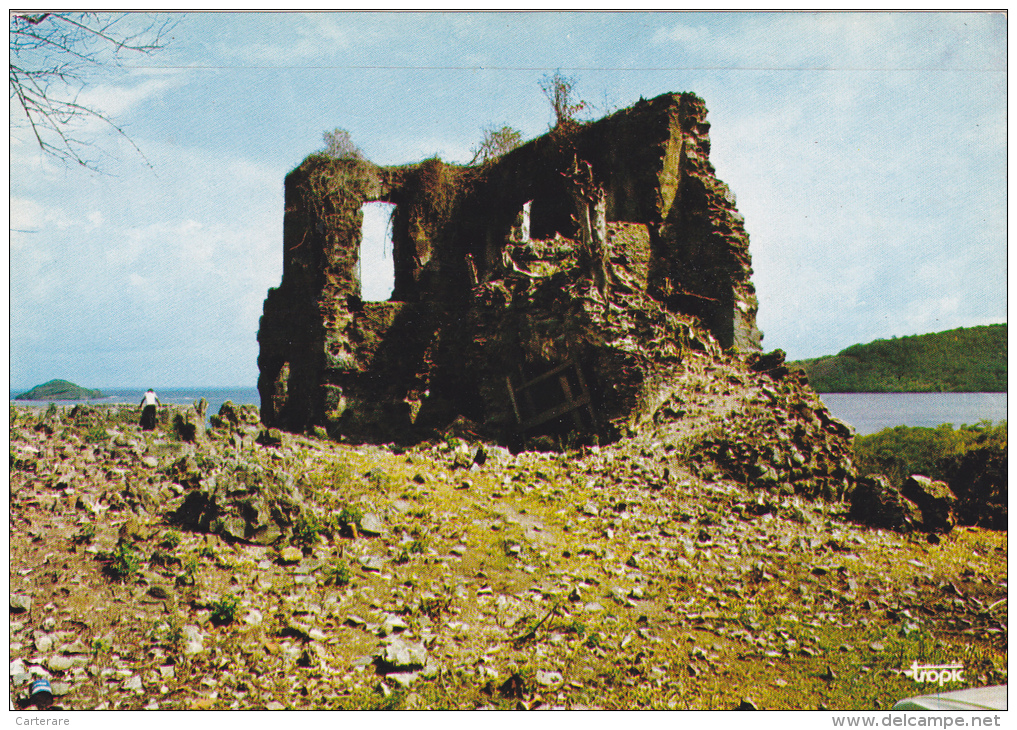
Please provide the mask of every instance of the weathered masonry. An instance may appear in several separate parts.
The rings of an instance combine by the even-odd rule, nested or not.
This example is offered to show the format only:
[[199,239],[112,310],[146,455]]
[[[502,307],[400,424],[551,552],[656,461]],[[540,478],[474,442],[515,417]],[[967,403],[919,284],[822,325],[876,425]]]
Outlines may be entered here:
[[[657,96],[593,123],[558,128],[482,166],[455,166],[436,159],[399,167],[381,167],[359,158],[337,159],[313,154],[287,176],[282,284],[268,293],[260,329],[259,385],[263,423],[295,432],[319,427],[351,439],[379,441],[411,439],[463,417],[497,440],[571,432],[610,438],[636,426],[689,351],[755,352],[760,345],[747,235],[730,190],[716,178],[709,160],[709,126],[703,101],[692,93]],[[393,203],[394,292],[389,302],[366,302],[361,299],[359,265],[363,204],[374,201]],[[586,276],[589,242],[600,239],[608,275],[603,282]],[[589,220],[581,203],[583,193],[590,197]],[[580,189],[576,170],[588,173]]]

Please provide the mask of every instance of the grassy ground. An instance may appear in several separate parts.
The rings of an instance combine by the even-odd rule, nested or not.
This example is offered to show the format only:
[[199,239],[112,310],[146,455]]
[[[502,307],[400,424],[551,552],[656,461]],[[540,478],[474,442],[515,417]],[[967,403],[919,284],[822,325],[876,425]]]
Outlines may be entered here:
[[[32,596],[31,610],[11,613],[11,659],[59,683],[58,703],[67,708],[179,709],[278,708],[493,708],[730,709],[747,699],[762,709],[886,709],[901,697],[933,691],[901,674],[913,663],[963,662],[966,682],[946,689],[1006,682],[1007,533],[959,527],[937,543],[846,523],[844,505],[750,491],[732,482],[695,478],[676,452],[632,442],[564,454],[519,454],[488,446],[483,466],[456,467],[456,443],[426,444],[409,450],[348,446],[296,437],[269,449],[222,433],[200,448],[161,432],[143,433],[127,422],[77,428],[65,423],[50,434],[35,429],[36,416],[20,413],[11,428],[11,593]],[[293,535],[275,546],[251,545],[184,529],[167,519],[191,487],[174,483],[169,466],[187,452],[205,467],[204,480],[238,470],[281,475],[304,507]],[[426,661],[403,672],[380,657],[395,639],[426,651]],[[28,684],[22,674],[12,678],[12,694],[20,701]]]

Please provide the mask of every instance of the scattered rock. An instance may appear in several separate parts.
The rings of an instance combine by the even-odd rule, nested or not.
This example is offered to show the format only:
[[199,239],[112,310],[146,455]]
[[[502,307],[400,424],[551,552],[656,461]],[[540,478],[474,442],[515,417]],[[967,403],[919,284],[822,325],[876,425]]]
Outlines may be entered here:
[[365,513],[362,518],[359,524],[359,533],[367,535],[383,535],[385,531],[384,523],[378,515],[374,513]]
[[152,585],[147,592],[148,595],[159,600],[168,600],[171,596],[171,592],[163,586],[159,585]]
[[537,670],[535,676],[535,682],[543,686],[547,687],[560,685],[563,681],[562,673],[555,671],[551,671]]
[[77,663],[74,658],[62,655],[52,655],[46,662],[47,668],[53,671],[63,672],[69,670]]
[[513,672],[504,683],[499,686],[498,690],[501,695],[509,698],[522,699],[527,693],[527,687],[524,679],[518,672]]
[[299,563],[303,557],[303,553],[299,549],[292,546],[286,546],[279,551],[279,559],[281,563]]
[[385,568],[386,562],[383,558],[375,556],[364,556],[359,559],[359,561],[365,571],[380,572]]
[[954,506],[957,500],[947,484],[941,481],[937,481],[921,475],[911,475],[904,482],[901,489],[901,494],[916,504],[921,511],[921,522],[924,530],[931,533],[950,533],[956,522],[954,511]]
[[10,612],[15,614],[30,611],[32,604],[32,599],[30,595],[10,593]]
[[411,671],[415,669],[423,669],[427,662],[428,654],[426,648],[421,644],[408,641],[398,635],[386,643],[378,654],[380,670],[384,673],[401,672]]
[[191,655],[199,653],[204,650],[203,640],[204,636],[196,625],[189,624],[182,627],[183,647],[184,654]]
[[848,518],[856,522],[882,528],[905,532],[912,530],[922,521],[921,511],[916,505],[909,501],[882,475],[859,478],[850,498],[850,507]]
[[281,447],[284,443],[284,436],[282,431],[277,428],[269,428],[261,431],[256,440],[257,443],[266,447]]

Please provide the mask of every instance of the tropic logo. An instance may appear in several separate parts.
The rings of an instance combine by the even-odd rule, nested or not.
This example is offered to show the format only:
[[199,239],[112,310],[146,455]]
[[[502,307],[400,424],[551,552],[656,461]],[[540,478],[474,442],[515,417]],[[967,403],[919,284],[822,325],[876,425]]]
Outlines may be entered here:
[[909,669],[903,672],[904,676],[910,677],[917,682],[936,682],[941,686],[948,682],[963,682],[964,665],[959,663],[943,665],[920,665],[914,660]]

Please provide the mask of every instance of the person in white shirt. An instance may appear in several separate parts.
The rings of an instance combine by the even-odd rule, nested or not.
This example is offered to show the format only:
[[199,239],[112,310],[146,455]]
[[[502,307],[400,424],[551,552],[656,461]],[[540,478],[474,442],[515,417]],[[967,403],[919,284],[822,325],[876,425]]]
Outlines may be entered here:
[[161,404],[154,390],[150,388],[145,394],[140,404],[143,408],[140,424],[143,430],[154,430],[156,423],[156,413],[157,405]]

